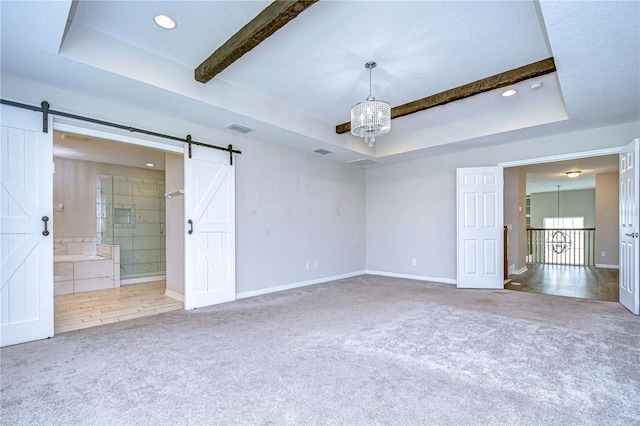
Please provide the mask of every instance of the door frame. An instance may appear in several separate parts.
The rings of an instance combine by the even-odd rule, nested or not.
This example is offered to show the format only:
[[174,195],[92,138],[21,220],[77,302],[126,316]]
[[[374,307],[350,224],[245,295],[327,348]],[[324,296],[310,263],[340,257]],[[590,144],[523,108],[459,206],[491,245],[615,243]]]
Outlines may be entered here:
[[[625,146],[615,147],[596,150],[575,152],[571,153],[525,159],[512,161],[502,162],[498,164],[504,168],[524,166],[535,164],[558,162],[568,160],[587,158],[611,155],[619,155],[626,145]],[[502,213],[504,216],[504,208]]]
[[[185,145],[181,142],[177,142],[173,143],[169,141],[163,142],[158,138],[151,136],[144,138],[121,133],[111,130],[105,130],[87,125],[85,122],[77,120],[64,118],[60,119],[53,115],[53,125],[49,127],[55,131],[64,132],[111,141],[115,143],[123,143],[180,155],[183,156],[185,152]],[[178,294],[173,294],[173,298],[177,300]],[[184,295],[182,295],[182,301],[184,305]],[[52,292],[54,284],[52,280]]]
[[[618,155],[625,146],[620,147],[618,147],[587,151],[541,157],[518,160],[499,163],[498,165],[504,168],[524,166],[536,164],[558,162],[568,160],[587,158],[610,155]],[[504,208],[502,213],[504,216]]]

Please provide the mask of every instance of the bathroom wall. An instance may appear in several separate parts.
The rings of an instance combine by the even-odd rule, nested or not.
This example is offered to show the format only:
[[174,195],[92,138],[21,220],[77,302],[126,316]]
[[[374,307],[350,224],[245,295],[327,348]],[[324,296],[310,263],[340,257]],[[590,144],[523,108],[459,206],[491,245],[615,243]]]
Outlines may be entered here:
[[[169,199],[165,199],[167,224],[166,229],[166,291],[169,296],[182,300],[184,293],[184,271],[185,258],[184,249],[185,237],[184,196],[178,195]],[[167,192],[177,191],[184,188],[184,160],[182,155],[167,153],[165,155],[165,164],[166,184]]]
[[[71,239],[81,241],[90,241],[99,240],[104,243],[121,245],[121,279],[152,275],[162,275],[165,270],[165,249],[164,232],[161,226],[165,223],[164,204],[164,171],[138,168],[54,157],[55,166],[54,181],[54,210],[53,231],[56,242]],[[123,214],[126,206],[130,214],[128,224],[114,223],[113,208],[120,208]],[[58,255],[63,253],[60,246]]]
[[[158,170],[137,168],[85,161],[54,157],[55,171],[53,175],[53,204],[54,208],[53,219],[53,233],[56,238],[97,237],[97,223],[96,201],[100,199],[100,195],[96,188],[96,178],[99,174],[111,176],[123,176],[164,181],[164,171]],[[60,211],[60,204],[64,205]]]

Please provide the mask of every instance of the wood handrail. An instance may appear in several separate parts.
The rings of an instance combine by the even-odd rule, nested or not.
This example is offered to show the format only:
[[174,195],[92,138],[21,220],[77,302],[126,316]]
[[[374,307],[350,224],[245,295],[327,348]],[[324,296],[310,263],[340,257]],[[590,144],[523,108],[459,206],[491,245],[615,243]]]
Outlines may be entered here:
[[592,228],[526,228],[528,232],[529,231],[551,231],[555,230],[570,231],[594,231],[597,229],[594,227]]

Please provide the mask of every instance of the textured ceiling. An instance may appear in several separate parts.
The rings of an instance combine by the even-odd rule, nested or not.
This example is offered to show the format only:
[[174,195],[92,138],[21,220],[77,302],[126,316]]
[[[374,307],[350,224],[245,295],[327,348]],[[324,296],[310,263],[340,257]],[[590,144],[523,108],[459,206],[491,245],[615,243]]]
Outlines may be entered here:
[[[263,1],[55,1],[1,1],[2,80],[23,79],[95,97],[226,132],[226,126],[234,122],[257,130],[246,136],[308,152],[321,148],[333,152],[325,157],[344,162],[370,157],[383,164],[460,150],[464,147],[500,144],[531,138],[549,131],[566,132],[636,121],[640,118],[640,2],[495,1],[319,1],[205,85],[194,81],[193,70],[211,53],[270,3]],[[392,132],[378,139],[376,149],[370,149],[350,134],[336,135],[334,126],[348,120],[350,107],[368,95],[368,75],[363,63],[374,59],[379,65],[373,72],[373,95],[395,106],[552,56],[559,71],[541,78],[543,88],[535,92],[528,89],[531,81],[518,84],[519,95],[504,99],[497,90],[394,120]],[[152,17],[165,12],[177,20],[177,28],[168,32],[156,26]],[[12,84],[2,84],[3,97],[11,97]]]

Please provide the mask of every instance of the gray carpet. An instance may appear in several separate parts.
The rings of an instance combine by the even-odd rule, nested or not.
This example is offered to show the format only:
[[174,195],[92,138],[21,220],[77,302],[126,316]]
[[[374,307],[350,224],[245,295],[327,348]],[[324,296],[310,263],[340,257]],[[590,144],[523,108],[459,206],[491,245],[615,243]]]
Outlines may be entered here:
[[457,290],[454,286],[371,276],[362,276],[193,311],[178,311],[59,335],[52,339],[2,349],[1,420],[2,425],[74,424],[233,425],[301,425],[318,424],[349,425],[389,424],[394,425],[589,425],[640,424],[640,319],[616,303],[566,298],[509,291]]

